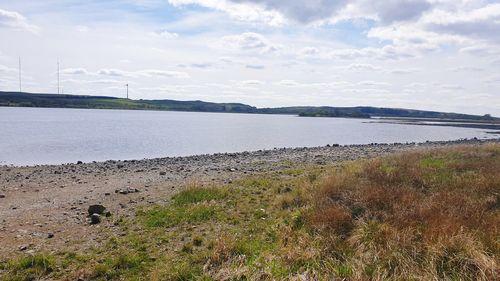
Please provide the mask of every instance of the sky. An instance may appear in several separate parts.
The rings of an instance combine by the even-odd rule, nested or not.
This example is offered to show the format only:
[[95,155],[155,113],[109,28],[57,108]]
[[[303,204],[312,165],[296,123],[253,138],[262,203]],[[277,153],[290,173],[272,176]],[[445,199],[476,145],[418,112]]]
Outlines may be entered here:
[[0,90],[19,91],[19,56],[22,64],[22,90],[30,92],[57,93],[57,61],[60,66],[60,93],[125,97],[128,83],[132,99],[159,99],[200,100],[216,102],[239,102],[261,107],[304,105],[351,106],[359,105],[408,108],[500,116],[500,1],[462,0],[286,0],[111,0],[105,1],[85,0],[0,0]]

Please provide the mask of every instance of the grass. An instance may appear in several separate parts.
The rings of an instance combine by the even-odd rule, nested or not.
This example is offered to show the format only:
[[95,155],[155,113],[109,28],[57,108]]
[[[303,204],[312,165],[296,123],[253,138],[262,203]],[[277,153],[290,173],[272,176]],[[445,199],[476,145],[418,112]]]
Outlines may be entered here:
[[145,226],[152,227],[169,227],[176,226],[180,224],[192,224],[206,221],[210,220],[216,216],[216,211],[214,207],[208,206],[190,206],[188,207],[179,207],[165,208],[159,207],[153,208],[143,212],[139,212],[138,215],[143,221]]
[[136,218],[121,218],[118,226],[123,234],[111,237],[102,246],[79,254],[63,253],[25,257],[0,263],[0,280],[32,280],[43,279],[74,280],[78,277],[88,280],[499,280],[500,229],[500,145],[481,145],[407,153],[369,160],[352,162],[338,167],[290,167],[283,173],[267,173],[242,179],[224,187],[190,187],[174,196],[168,206],[151,206],[138,210]]
[[182,206],[195,203],[206,202],[214,200],[220,200],[226,198],[228,194],[228,190],[219,188],[205,188],[189,187],[188,189],[177,194],[173,196],[173,203],[178,206]]

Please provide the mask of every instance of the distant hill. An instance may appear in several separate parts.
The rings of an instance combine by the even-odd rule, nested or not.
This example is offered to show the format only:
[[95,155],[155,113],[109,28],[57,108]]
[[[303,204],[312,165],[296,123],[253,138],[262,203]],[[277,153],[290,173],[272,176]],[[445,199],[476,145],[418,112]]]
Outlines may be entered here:
[[64,95],[48,94],[38,94],[19,92],[4,92],[0,91],[0,106],[29,107],[70,108],[113,109],[152,110],[179,111],[210,112],[245,113],[276,114],[287,114],[303,116],[320,117],[341,117],[360,118],[381,117],[404,118],[429,118],[452,119],[496,121],[500,119],[489,115],[480,116],[476,115],[407,109],[387,108],[369,107],[365,106],[353,107],[337,107],[323,106],[319,107],[305,106],[270,108],[261,108],[239,103],[217,103],[198,101],[156,100],[133,100],[120,98],[101,96]]
[[0,92],[0,106],[35,107],[68,108],[116,109],[149,110],[182,111],[215,112],[252,113],[256,112],[257,108],[243,104],[233,103],[215,103],[199,101],[154,100],[134,100],[103,96],[88,96],[68,95],[46,94],[37,94],[13,92]]

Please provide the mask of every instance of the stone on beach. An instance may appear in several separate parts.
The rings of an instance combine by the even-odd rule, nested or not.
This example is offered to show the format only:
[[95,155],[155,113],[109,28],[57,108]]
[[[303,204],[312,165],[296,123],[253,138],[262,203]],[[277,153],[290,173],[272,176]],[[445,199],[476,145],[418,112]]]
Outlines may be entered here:
[[88,211],[89,215],[98,214],[103,214],[106,209],[107,208],[102,205],[96,204],[97,205],[93,205],[89,206]]

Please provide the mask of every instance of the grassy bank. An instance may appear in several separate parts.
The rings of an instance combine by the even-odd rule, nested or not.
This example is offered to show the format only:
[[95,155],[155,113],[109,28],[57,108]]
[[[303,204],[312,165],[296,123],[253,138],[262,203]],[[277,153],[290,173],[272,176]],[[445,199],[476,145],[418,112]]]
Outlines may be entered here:
[[0,280],[32,280],[43,279],[66,280],[201,280],[434,280],[497,280],[499,271],[500,237],[500,145],[491,144],[402,154],[377,159],[353,162],[338,167],[324,166],[295,167],[282,173],[270,173],[236,181],[229,185],[220,187],[202,187],[194,185],[177,194],[164,206],[144,206],[133,218],[111,217],[116,229],[106,243],[98,247],[76,253],[72,252],[41,253],[0,262]]

